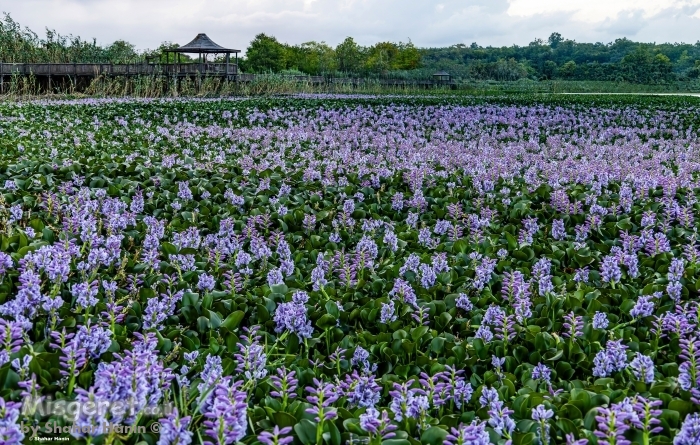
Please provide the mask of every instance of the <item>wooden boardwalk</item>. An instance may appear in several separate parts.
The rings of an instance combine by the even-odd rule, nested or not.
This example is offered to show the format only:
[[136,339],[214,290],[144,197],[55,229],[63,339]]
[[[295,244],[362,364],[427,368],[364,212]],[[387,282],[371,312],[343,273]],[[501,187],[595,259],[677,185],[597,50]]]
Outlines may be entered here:
[[54,76],[85,76],[89,77],[108,76],[156,76],[183,77],[201,75],[209,77],[216,76],[222,77],[229,76],[236,76],[238,73],[237,64],[211,63],[169,64],[101,64],[69,63],[42,63],[38,64],[18,63],[0,63],[0,75],[5,76],[19,75],[26,76],[33,75],[37,77]]
[[[183,63],[161,64],[147,63],[131,64],[55,63],[0,63],[0,95],[15,77],[33,77],[41,84],[51,90],[52,80],[56,84],[67,81],[75,86],[79,83],[84,85],[93,79],[101,77],[165,77],[176,80],[185,79],[200,80],[204,78],[217,78],[239,83],[250,83],[267,78],[271,75],[261,74],[239,73],[237,63]],[[369,85],[403,88],[409,87],[418,88],[430,88],[436,86],[446,86],[455,89],[457,85],[454,81],[442,82],[433,79],[417,80],[386,78],[375,79],[300,75],[275,75],[279,79],[313,85],[332,85],[357,87]]]

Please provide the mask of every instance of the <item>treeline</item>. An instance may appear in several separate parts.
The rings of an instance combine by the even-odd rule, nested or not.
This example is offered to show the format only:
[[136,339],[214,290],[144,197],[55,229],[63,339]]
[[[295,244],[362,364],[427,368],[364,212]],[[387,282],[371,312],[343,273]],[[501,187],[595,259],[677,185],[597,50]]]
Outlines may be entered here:
[[101,46],[97,44],[95,39],[88,41],[82,39],[78,36],[68,35],[62,35],[54,30],[45,29],[45,37],[39,37],[37,33],[13,20],[9,14],[5,13],[0,25],[0,61],[8,63],[136,63],[144,61],[149,57],[158,58],[162,50],[178,45],[166,42],[155,50],[143,51],[137,51],[134,45],[122,40],[118,40],[107,46]]
[[[387,76],[409,78],[425,78],[440,70],[448,71],[455,79],[511,81],[522,79],[543,80],[555,79],[567,80],[621,81],[645,84],[661,84],[700,78],[700,41],[694,44],[676,43],[638,43],[625,38],[609,43],[582,43],[563,38],[559,33],[553,33],[546,41],[537,39],[526,46],[483,47],[474,42],[470,45],[459,44],[444,48],[418,48],[410,42],[404,43],[382,42],[369,46],[358,45],[350,36],[334,47],[323,42],[309,42],[297,45],[284,44],[271,35],[259,34],[251,42],[246,51],[246,57],[239,60],[242,72],[304,74],[314,75]],[[14,63],[135,63],[157,60],[173,62],[173,54],[167,61],[162,54],[163,49],[178,47],[167,41],[154,50],[138,51],[131,43],[121,40],[105,46],[70,35],[65,36],[47,28],[43,38],[15,21],[6,13],[0,24],[0,61]]]
[[473,42],[470,46],[460,44],[445,48],[421,49],[423,66],[435,69],[444,69],[459,77],[486,80],[515,80],[523,78],[538,80],[556,79],[567,80],[623,81],[635,83],[653,84],[700,78],[700,41],[694,44],[677,43],[669,44],[639,43],[623,38],[610,43],[580,43],[563,37],[558,33],[552,33],[546,42],[538,38],[526,46],[494,47],[483,47]]
[[297,72],[314,75],[323,75],[340,73],[354,75],[384,74],[393,71],[410,71],[420,67],[422,54],[411,42],[403,43],[381,42],[369,47],[360,46],[350,36],[334,48],[324,42],[310,42],[299,45],[291,45],[279,42],[275,37],[260,33],[251,42],[246,52],[246,57],[241,63],[241,67],[244,71],[257,72]]

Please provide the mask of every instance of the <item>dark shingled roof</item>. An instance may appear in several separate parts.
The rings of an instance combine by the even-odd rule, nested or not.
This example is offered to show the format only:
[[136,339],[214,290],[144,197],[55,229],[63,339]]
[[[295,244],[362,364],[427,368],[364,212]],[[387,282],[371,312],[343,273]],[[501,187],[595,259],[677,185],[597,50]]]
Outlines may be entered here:
[[204,33],[200,33],[190,42],[183,46],[168,50],[168,52],[189,53],[238,53],[240,50],[224,48],[214,42]]

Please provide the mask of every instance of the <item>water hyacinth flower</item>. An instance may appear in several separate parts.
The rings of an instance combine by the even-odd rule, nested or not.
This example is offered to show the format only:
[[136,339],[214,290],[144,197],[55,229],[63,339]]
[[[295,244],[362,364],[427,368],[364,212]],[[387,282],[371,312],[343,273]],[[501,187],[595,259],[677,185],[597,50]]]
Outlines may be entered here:
[[259,342],[261,337],[257,334],[260,326],[254,326],[250,328],[244,327],[243,330],[245,334],[240,337],[242,341],[237,344],[238,349],[238,353],[234,354],[237,364],[236,371],[244,376],[246,380],[262,380],[267,374],[266,366],[267,364],[267,355],[264,351],[263,347]]
[[621,340],[612,341],[611,339],[607,344],[605,349],[597,353],[594,359],[594,363],[593,376],[600,377],[606,377],[615,372],[625,369],[627,366],[627,359],[625,351],[628,346],[623,345]]
[[231,377],[224,377],[215,387],[212,396],[212,401],[204,415],[206,419],[203,423],[206,433],[215,442],[204,442],[215,445],[229,445],[239,441],[245,437],[248,424],[247,407],[247,393],[241,390],[242,382],[233,382]]
[[550,443],[550,426],[548,422],[554,415],[553,411],[551,409],[547,409],[542,403],[536,407],[532,409],[532,419],[539,424],[537,432],[539,443],[543,445],[546,445]]
[[697,413],[691,413],[687,415],[682,424],[678,434],[674,439],[673,445],[694,445],[700,443],[700,415]]
[[272,431],[264,431],[260,433],[257,437],[258,441],[265,445],[286,445],[290,444],[294,441],[294,437],[289,435],[292,431],[292,427],[285,427],[281,429],[276,424]]
[[574,339],[581,337],[583,334],[583,322],[582,317],[576,316],[574,312],[571,312],[564,316],[565,323],[563,325],[564,330],[562,334],[563,337]]
[[457,308],[461,309],[467,312],[469,312],[473,309],[473,305],[467,295],[463,293],[459,293],[455,304]]
[[479,422],[475,420],[470,424],[466,425],[462,424],[457,428],[452,427],[450,431],[447,435],[443,443],[445,445],[491,445],[490,437],[485,428],[486,426],[486,422]]
[[285,407],[288,401],[297,397],[296,393],[298,381],[295,377],[296,371],[287,371],[285,367],[277,368],[277,375],[273,375],[269,378],[274,389],[270,394],[273,397],[282,399],[282,406]]
[[594,329],[607,329],[609,322],[606,314],[598,311],[595,312],[592,322],[592,325]]
[[176,407],[168,416],[169,417],[158,419],[161,426],[159,439],[156,445],[188,445],[192,443],[193,432],[189,431],[188,428],[191,420],[191,416],[180,417]]
[[634,318],[640,318],[647,317],[652,315],[654,311],[654,304],[650,299],[654,296],[644,295],[639,297],[639,298],[633,307],[630,311],[630,316]]
[[304,303],[292,301],[280,304],[276,310],[273,319],[276,325],[275,332],[279,333],[286,331],[297,335],[300,341],[306,338],[310,338],[313,332],[310,320],[307,319],[307,310]]
[[552,222],[552,228],[551,232],[552,236],[555,240],[563,240],[566,236],[566,231],[564,225],[564,221],[561,219],[557,219]]
[[205,273],[199,276],[199,280],[197,286],[197,288],[203,291],[208,292],[213,290],[215,286],[216,282],[215,278]]
[[597,428],[594,432],[595,436],[602,442],[610,444],[623,445],[629,445],[632,443],[625,438],[625,433],[630,427],[627,421],[630,415],[624,412],[619,412],[614,408],[606,408],[598,407],[598,414],[595,418],[598,424]]
[[600,272],[602,281],[613,285],[619,282],[621,278],[621,272],[618,261],[616,257],[612,255],[604,256],[602,263]]
[[347,399],[349,405],[353,407],[370,408],[374,408],[380,399],[380,393],[381,387],[375,383],[374,375],[368,373],[358,374],[356,370],[353,370],[353,374],[345,376],[345,381],[341,383],[340,388]]
[[382,302],[379,322],[384,324],[389,323],[396,321],[397,317],[395,313],[395,309],[393,300],[390,300],[388,304]]
[[8,401],[1,397],[0,398],[0,438],[5,445],[18,445],[22,444],[25,437],[19,422],[22,407],[21,403]]
[[505,404],[501,401],[495,401],[490,404],[488,424],[492,427],[497,434],[509,441],[516,427],[515,421],[510,416],[514,412],[505,406]]
[[546,366],[541,363],[537,363],[539,364],[535,367],[533,369],[531,377],[534,380],[540,380],[545,383],[549,384],[551,380],[551,370]]
[[386,410],[382,410],[381,413],[373,407],[369,407],[364,413],[360,415],[359,422],[361,430],[362,429],[370,435],[370,443],[376,437],[379,441],[394,438],[396,434],[392,432],[397,429],[397,426],[393,425]]

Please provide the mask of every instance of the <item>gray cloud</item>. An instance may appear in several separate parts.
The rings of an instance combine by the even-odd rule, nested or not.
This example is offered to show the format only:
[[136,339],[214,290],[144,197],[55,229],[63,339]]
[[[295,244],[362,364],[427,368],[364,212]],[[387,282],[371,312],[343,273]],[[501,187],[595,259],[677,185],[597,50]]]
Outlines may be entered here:
[[[437,1],[415,0],[239,0],[58,0],[0,0],[0,11],[9,12],[15,20],[41,34],[45,27],[54,28],[61,33],[79,35],[84,38],[96,37],[99,43],[106,44],[118,39],[128,40],[140,49],[157,47],[162,41],[188,42],[197,32],[205,32],[219,44],[244,50],[255,35],[262,32],[274,35],[282,41],[295,44],[313,40],[336,44],[351,35],[360,43],[366,45],[385,40],[406,41],[410,38],[417,46],[424,47],[476,42],[480,44],[497,46],[528,43],[536,38],[545,38],[552,32],[560,32],[564,37],[582,41],[610,42],[621,36],[643,41],[696,42],[700,26],[700,7],[679,1],[678,6],[665,9],[651,16],[638,9],[620,12],[616,16],[591,23],[576,20],[574,12],[558,12],[538,11],[526,17],[508,15],[509,0],[449,0]],[[586,1],[581,1],[581,9],[585,9]]]

